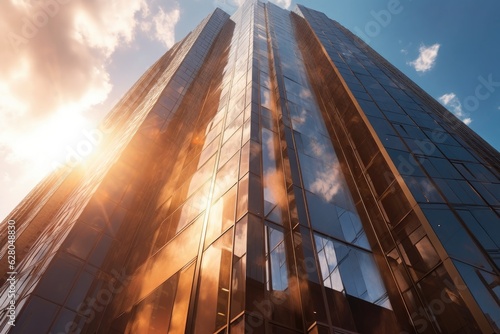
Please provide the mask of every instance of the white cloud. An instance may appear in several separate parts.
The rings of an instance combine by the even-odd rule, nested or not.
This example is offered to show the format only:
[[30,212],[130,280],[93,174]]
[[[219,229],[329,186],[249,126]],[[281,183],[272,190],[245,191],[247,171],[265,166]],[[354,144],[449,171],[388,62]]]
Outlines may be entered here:
[[438,98],[441,103],[445,106],[454,114],[467,125],[469,125],[472,121],[472,120],[467,114],[463,112],[462,105],[455,93],[447,93]]
[[425,72],[430,70],[435,64],[438,54],[440,48],[440,44],[434,44],[434,45],[427,47],[423,45],[419,48],[419,54],[418,58],[413,61],[408,63],[410,65],[415,68],[416,72]]
[[451,101],[456,100],[457,100],[458,103],[460,103],[456,97],[457,96],[453,93],[448,93],[443,95],[438,99],[445,105],[445,106],[449,104]]
[[[0,7],[1,33],[9,38],[0,40],[0,47],[3,51],[0,56],[0,149],[4,158],[0,160],[0,166],[5,160],[43,163],[37,159],[51,155],[46,153],[54,149],[50,145],[59,143],[63,140],[66,128],[73,128],[81,125],[86,117],[85,112],[106,99],[112,87],[106,67],[111,55],[117,47],[132,40],[137,23],[135,13],[146,7],[144,0],[76,1],[65,3],[51,2],[52,6],[41,8],[40,3],[30,4],[26,2],[1,2]],[[67,121],[62,125],[65,129],[54,129],[56,116]]]
[[174,29],[180,18],[180,10],[177,4],[175,8],[168,12],[166,12],[160,7],[158,12],[152,19],[154,23],[155,29],[155,38],[160,41],[168,48],[172,47],[175,42],[175,33]]
[[143,0],[128,0],[121,3],[118,0],[95,3],[86,1],[81,3],[78,10],[74,12],[73,25],[74,32],[76,38],[81,40],[82,44],[88,47],[100,49],[110,56],[118,46],[132,41],[136,26],[139,23],[136,17],[136,13],[141,11],[148,12],[147,3]]
[[283,8],[288,9],[291,5],[291,0],[276,0],[274,1],[270,1],[272,2]]
[[148,23],[154,21],[156,33],[162,37],[162,42],[169,47],[174,41],[174,28],[179,19],[178,11],[151,13],[146,0],[73,0],[64,2],[54,1],[0,1],[0,35],[7,37],[0,39],[0,114],[0,169],[8,176],[0,178],[0,187],[3,191],[2,198],[8,190],[10,203],[2,203],[1,211],[14,204],[53,166],[54,156],[63,152],[70,136],[76,137],[82,135],[82,128],[95,126],[88,111],[107,100],[113,85],[107,67],[111,63],[114,52],[120,47],[129,45],[134,41],[137,31],[144,30]]
[[311,185],[311,191],[318,195],[322,197],[325,201],[330,202],[333,198],[339,191],[342,185],[342,180],[340,172],[340,167],[337,162],[333,167],[325,170],[318,171],[315,176],[316,176],[315,180]]

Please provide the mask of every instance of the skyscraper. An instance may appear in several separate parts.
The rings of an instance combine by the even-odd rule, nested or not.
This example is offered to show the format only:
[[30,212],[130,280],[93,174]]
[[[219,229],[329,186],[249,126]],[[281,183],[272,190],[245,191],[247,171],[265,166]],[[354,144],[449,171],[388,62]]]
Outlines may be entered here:
[[[8,217],[16,227],[15,326],[9,325],[10,283],[6,280],[1,297],[1,333],[492,333],[499,332],[500,196],[500,154],[362,41],[323,14],[299,5],[292,13],[269,3],[247,1],[232,17],[218,8],[164,55],[140,79],[109,114],[102,127],[89,134],[89,140],[102,141],[99,151],[81,166],[60,168],[39,185]],[[8,252],[8,236],[2,232],[2,255]],[[2,272],[10,271],[3,258]]]

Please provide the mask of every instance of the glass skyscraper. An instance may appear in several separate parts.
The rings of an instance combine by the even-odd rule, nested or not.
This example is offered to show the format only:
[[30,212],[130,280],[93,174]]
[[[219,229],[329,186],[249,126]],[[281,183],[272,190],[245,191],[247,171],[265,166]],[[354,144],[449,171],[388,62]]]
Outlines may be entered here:
[[[0,300],[0,333],[279,333],[500,333],[500,154],[491,146],[348,30],[319,12],[299,5],[292,13],[267,2],[248,1],[232,17],[218,8],[165,54],[138,81],[109,114],[102,127],[88,136],[103,143],[98,152],[85,163],[56,171],[35,188],[8,218],[17,222],[16,326],[8,325],[9,283],[5,281]],[[6,264],[7,234],[2,232],[2,274],[9,271]]]

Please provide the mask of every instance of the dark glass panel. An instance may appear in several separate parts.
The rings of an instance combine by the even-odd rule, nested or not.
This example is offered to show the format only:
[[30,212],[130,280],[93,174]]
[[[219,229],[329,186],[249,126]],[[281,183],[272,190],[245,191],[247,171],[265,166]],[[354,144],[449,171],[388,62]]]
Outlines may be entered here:
[[59,254],[54,257],[37,286],[37,293],[42,297],[60,304],[65,300],[82,265],[77,259],[63,253],[64,254]]
[[249,194],[253,195],[249,197],[248,210],[252,213],[262,216],[263,214],[263,202],[262,181],[260,177],[252,173],[249,173]]
[[100,235],[99,231],[96,230],[82,223],[76,223],[72,230],[66,239],[62,247],[66,251],[84,260],[87,258]]
[[249,332],[250,331],[246,330],[245,316],[241,316],[230,325],[230,333],[233,334],[245,334]]
[[[498,276],[486,272],[467,265],[458,261],[454,261],[455,264],[466,284],[490,323],[497,333],[500,329],[500,290],[498,280]],[[459,285],[458,287],[466,288],[463,286]]]
[[36,296],[32,296],[23,309],[22,313],[17,318],[15,322],[15,326],[9,326],[9,333],[17,333],[21,334],[28,333],[46,333],[49,331],[51,323],[59,310],[59,306]]
[[[112,244],[113,246],[114,239],[106,235],[102,235],[102,236],[98,242],[91,255],[89,259],[89,263],[97,267],[100,267],[103,263],[106,258],[111,254],[108,253],[111,248]],[[116,250],[113,251],[116,252]]]
[[306,192],[306,196],[308,205],[309,215],[311,222],[311,224],[314,229],[332,236],[335,236],[343,239],[342,231],[338,217],[339,215],[337,212],[336,206],[325,201],[320,197],[313,194],[309,192]]
[[492,268],[476,244],[455,216],[449,210],[443,209],[437,209],[425,208],[423,211],[440,240],[450,256],[457,259],[473,264],[483,269],[491,271]]
[[[500,235],[500,231],[498,231],[499,234],[489,235],[482,225],[494,225],[498,226],[498,218],[493,215],[490,217],[491,221],[485,220],[479,221],[474,217],[470,211],[461,210],[457,210],[457,212],[468,228],[478,240],[482,246],[487,250],[494,250],[500,246],[494,242],[492,238],[497,237],[496,239],[499,239]],[[475,212],[479,213],[483,212],[487,214],[489,213],[489,210],[476,210]]]
[[[430,316],[436,320],[442,332],[446,333],[463,332],[470,332],[468,333],[480,332],[477,326],[465,304],[461,296],[461,292],[465,287],[456,283],[457,281],[451,278],[442,265],[431,273],[433,274],[427,276],[418,283],[418,288],[422,293],[427,310]],[[428,323],[426,325],[431,326]]]
[[105,229],[111,224],[109,223],[111,215],[116,207],[116,203],[97,193],[89,203],[83,213],[81,214],[80,219],[89,225],[98,229]]
[[86,319],[76,313],[64,308],[62,308],[57,317],[54,323],[50,329],[50,333],[54,333],[58,334],[65,333],[73,333],[78,332],[82,330]]
[[390,170],[385,160],[381,154],[377,154],[371,165],[367,168],[367,173],[373,186],[375,190],[379,196],[383,194],[387,189],[391,183],[396,179],[393,174]]
[[428,178],[424,177],[418,177],[404,176],[403,178],[406,184],[409,188],[413,196],[417,202],[422,203],[431,203],[435,202],[439,203],[443,203],[445,202],[438,192],[436,188]]
[[401,189],[398,184],[394,183],[394,186],[390,188],[390,191],[385,194],[380,201],[382,205],[389,223],[394,226],[409,212],[411,208],[407,201],[401,199],[406,197]]
[[89,294],[92,283],[94,282],[95,276],[86,271],[82,271],[78,279],[72,289],[65,303],[66,306],[71,309],[77,311],[79,310],[79,306],[83,303],[81,302],[86,300],[86,296]]

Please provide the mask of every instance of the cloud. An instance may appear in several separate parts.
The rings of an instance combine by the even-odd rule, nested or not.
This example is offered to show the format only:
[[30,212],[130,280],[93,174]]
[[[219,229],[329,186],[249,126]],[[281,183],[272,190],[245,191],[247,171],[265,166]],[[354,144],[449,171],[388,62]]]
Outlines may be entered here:
[[434,44],[434,45],[427,47],[423,45],[419,48],[419,55],[417,59],[413,61],[408,63],[410,65],[415,68],[416,72],[425,72],[431,70],[434,65],[436,61],[440,47],[440,44]]
[[180,10],[177,3],[175,8],[169,12],[165,12],[160,6],[158,13],[152,19],[154,23],[155,29],[155,38],[164,44],[168,48],[172,47],[175,42],[175,37],[174,30],[176,25],[179,21],[180,17]]
[[89,111],[106,101],[113,86],[107,69],[117,48],[131,45],[137,34],[147,22],[154,21],[157,33],[163,36],[162,42],[169,47],[174,41],[174,27],[179,19],[179,12],[166,12],[160,9],[151,14],[146,0],[70,0],[36,1],[0,1],[0,34],[5,37],[0,39],[0,113],[0,168],[9,175],[0,179],[0,187],[5,190],[17,191],[16,201],[51,169],[56,155],[63,151],[69,137],[82,134],[82,128],[95,126]]
[[143,0],[128,0],[121,2],[116,0],[112,1],[100,2],[94,0],[77,2],[79,5],[73,14],[73,20],[74,38],[82,44],[88,47],[98,49],[105,53],[108,58],[118,45],[128,44],[132,41],[138,21],[136,17],[136,13],[142,11],[148,11],[146,2]]
[[291,0],[277,0],[273,1],[270,1],[281,7],[286,9],[290,8],[291,4]]
[[455,100],[459,103],[458,107],[461,108],[460,102],[459,102],[454,93],[447,93],[449,94],[445,94],[440,97],[439,98],[439,99],[445,106],[449,104],[451,102]]
[[[65,129],[81,125],[84,113],[91,107],[103,102],[107,97],[112,87],[106,65],[111,55],[119,45],[130,43],[137,21],[134,14],[146,6],[143,0],[79,1],[70,1],[34,2],[2,2],[0,6],[1,26],[2,34],[8,38],[0,40],[0,47],[3,51],[0,56],[0,148],[4,158],[10,161],[36,160],[37,153],[42,154],[65,135]],[[58,124],[57,118],[66,120],[64,124]]]
[[342,177],[340,173],[340,167],[337,162],[333,167],[334,168],[329,168],[319,171],[315,174],[315,179],[311,186],[310,190],[316,194],[322,197],[325,201],[330,202],[337,193],[341,190],[342,184]]
[[[406,56],[409,54],[409,51],[413,44],[414,43],[410,42],[408,43],[400,49],[400,53],[401,53]],[[400,46],[403,43],[400,39],[399,42]]]
[[440,102],[450,110],[450,111],[467,125],[469,125],[472,121],[472,120],[467,114],[463,112],[462,105],[455,93],[447,93],[438,98]]

